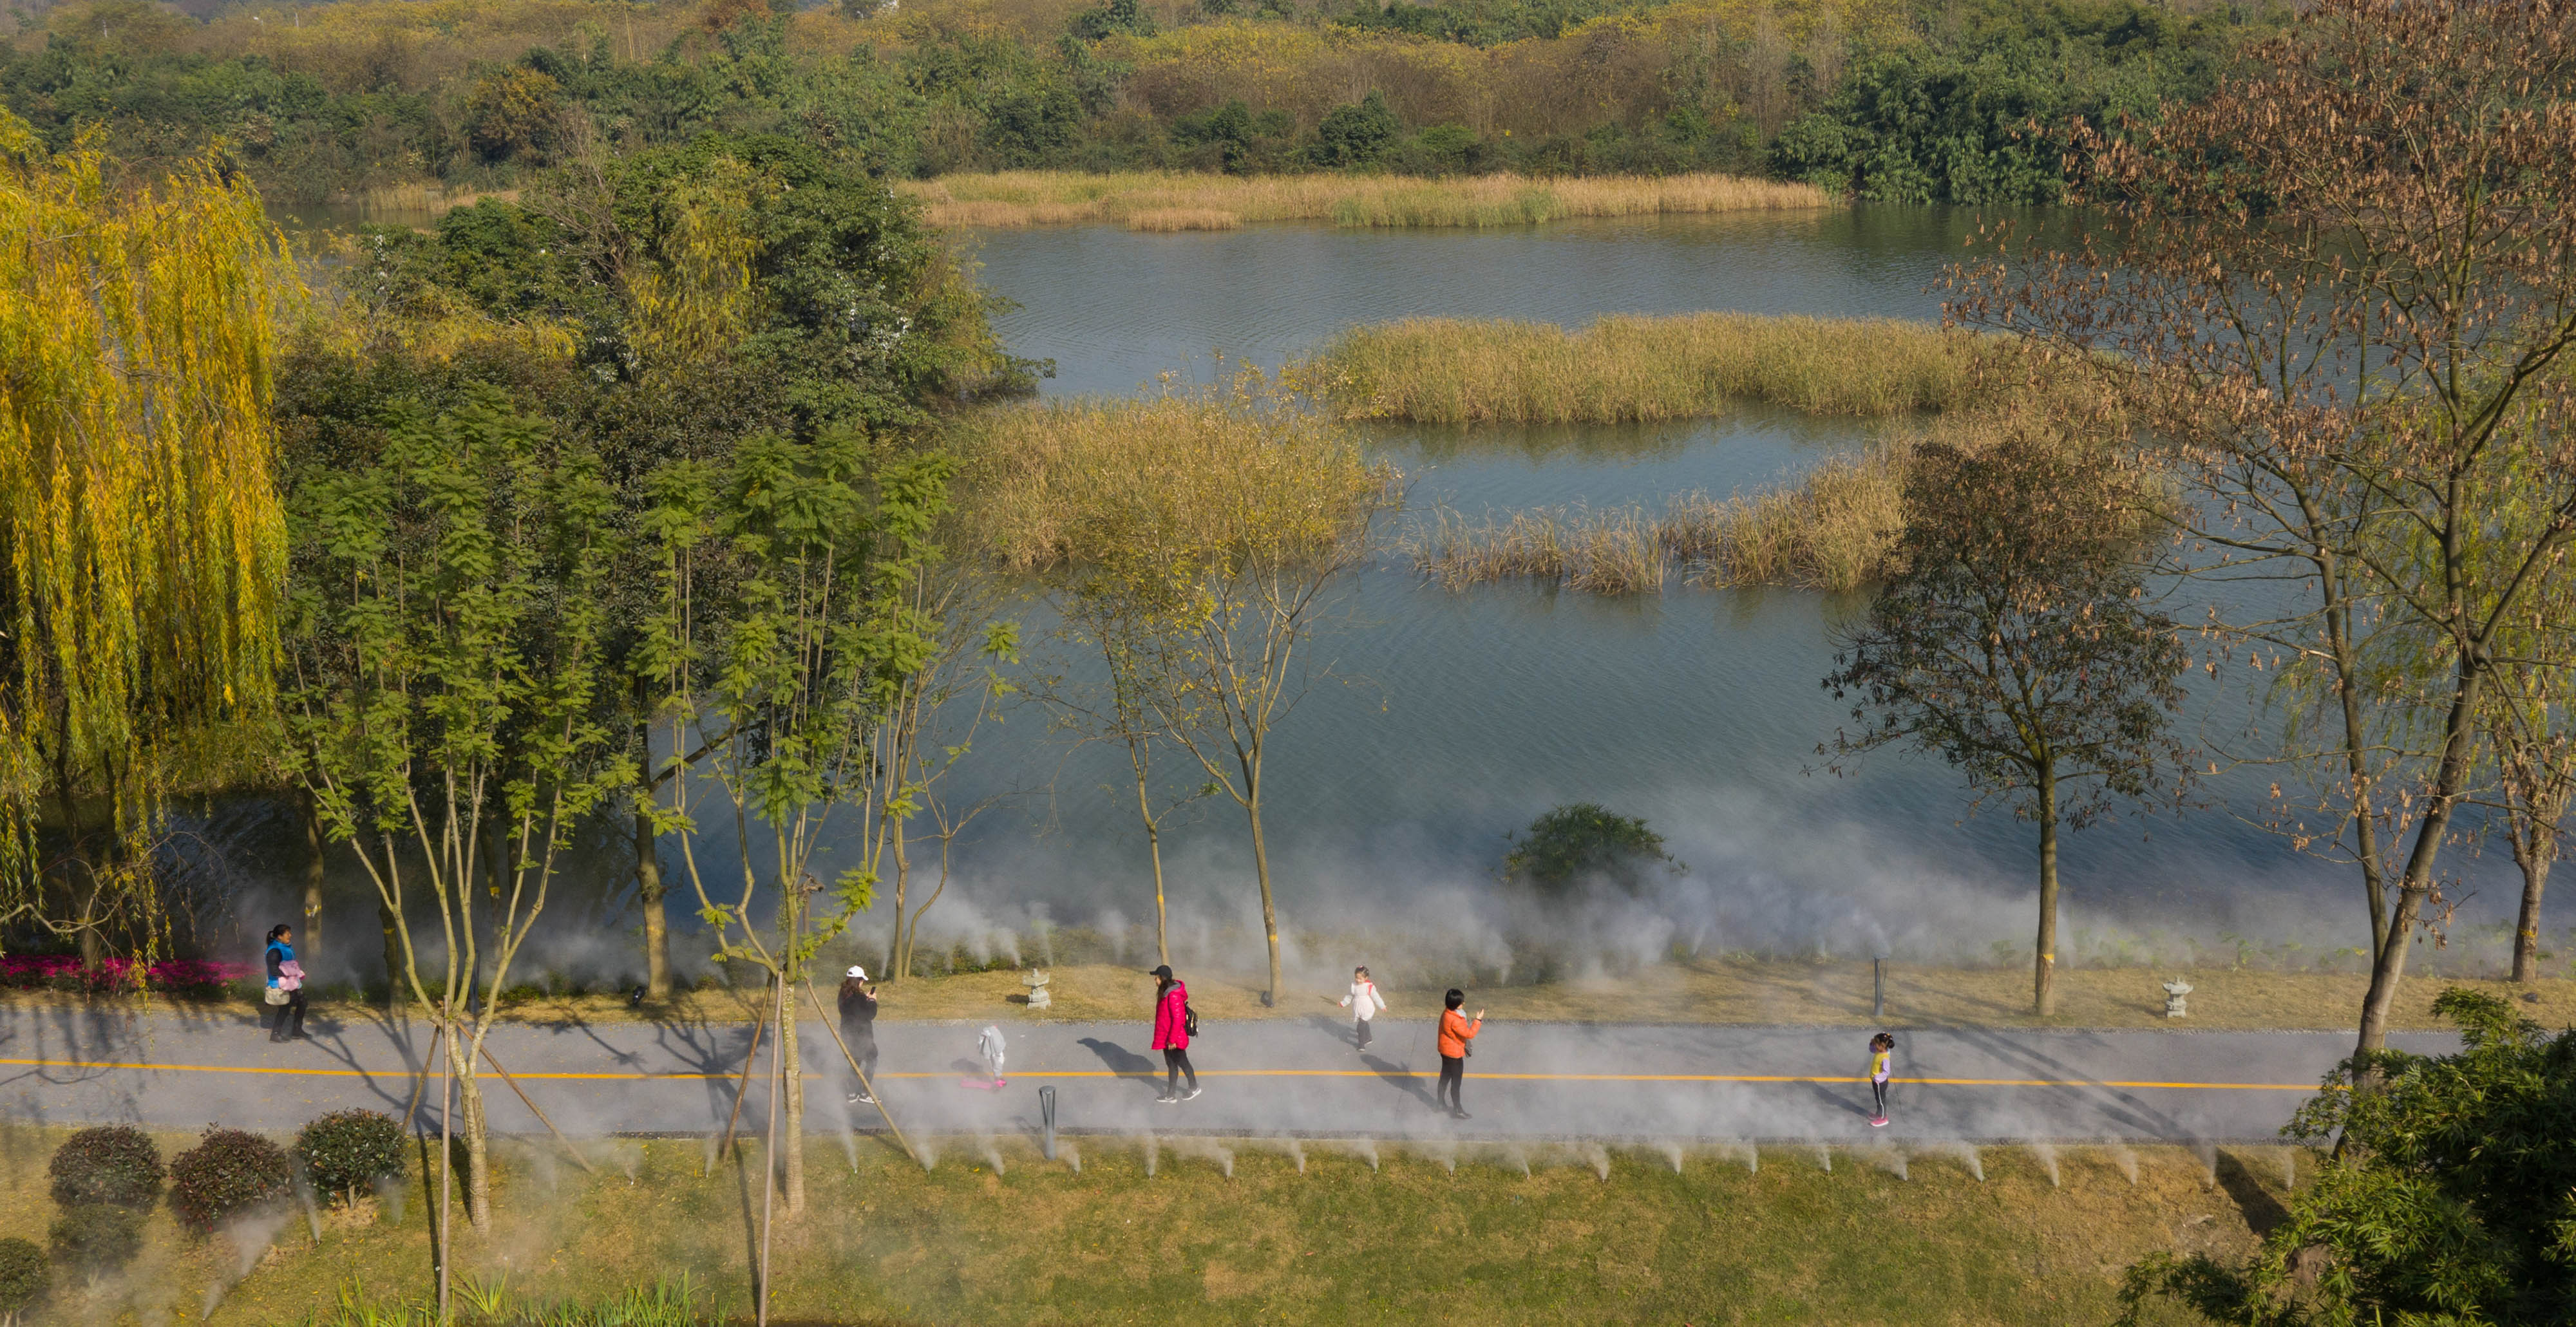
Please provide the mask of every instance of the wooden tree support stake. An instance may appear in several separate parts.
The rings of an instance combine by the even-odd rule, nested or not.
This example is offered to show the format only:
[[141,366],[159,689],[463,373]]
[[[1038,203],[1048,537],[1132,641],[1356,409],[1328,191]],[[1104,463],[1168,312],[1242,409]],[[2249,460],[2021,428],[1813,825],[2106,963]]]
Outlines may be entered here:
[[737,1095],[730,1114],[727,1128],[716,1154],[720,1156],[728,1152],[735,1136],[743,1103],[747,1095],[748,1087],[767,1019],[763,1018],[755,1022],[754,1033],[737,1088]]
[[909,1157],[919,1163],[922,1158],[911,1147],[864,1073],[840,1033],[834,1021],[825,1011],[809,977],[805,982],[805,987],[823,1025],[840,1048],[862,1087],[878,1110],[889,1130]]
[[597,1171],[580,1151],[551,1121],[500,1063],[487,1046],[481,1048],[483,1056],[522,1102],[548,1129],[586,1173],[596,1175]]

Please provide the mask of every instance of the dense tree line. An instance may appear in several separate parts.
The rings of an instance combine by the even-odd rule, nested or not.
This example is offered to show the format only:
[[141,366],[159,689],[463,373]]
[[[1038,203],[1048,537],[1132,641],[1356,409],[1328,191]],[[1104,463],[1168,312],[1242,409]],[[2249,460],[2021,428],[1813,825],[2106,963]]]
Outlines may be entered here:
[[2269,11],[2236,4],[2186,12],[2137,0],[1981,0],[1965,5],[1890,0],[1855,6],[1711,7],[1715,0],[1444,0],[1437,4],[1215,0],[1156,8],[1125,0],[998,21],[923,8],[862,18],[747,0],[652,6],[641,38],[632,12],[566,4],[550,41],[445,33],[405,41],[364,2],[293,11],[347,33],[335,44],[248,37],[240,14],[203,24],[148,0],[93,0],[61,7],[0,51],[0,99],[57,150],[94,125],[126,159],[172,158],[219,137],[273,196],[315,203],[347,191],[422,181],[499,188],[606,143],[624,151],[677,144],[707,132],[793,135],[898,177],[1005,168],[1578,173],[1719,170],[1807,179],[1883,201],[2047,202],[2060,196],[2059,162],[2072,124],[2113,125],[2204,94],[2244,40],[2275,22]]

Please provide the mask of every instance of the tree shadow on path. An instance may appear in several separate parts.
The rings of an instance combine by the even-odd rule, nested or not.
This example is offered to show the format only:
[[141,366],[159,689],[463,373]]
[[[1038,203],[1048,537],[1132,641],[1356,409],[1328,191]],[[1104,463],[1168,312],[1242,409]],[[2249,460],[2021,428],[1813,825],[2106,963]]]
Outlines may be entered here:
[[1364,1052],[1360,1057],[1362,1063],[1379,1075],[1382,1080],[1405,1091],[1426,1108],[1441,1109],[1441,1104],[1432,1094],[1421,1087],[1419,1076],[1408,1068]]

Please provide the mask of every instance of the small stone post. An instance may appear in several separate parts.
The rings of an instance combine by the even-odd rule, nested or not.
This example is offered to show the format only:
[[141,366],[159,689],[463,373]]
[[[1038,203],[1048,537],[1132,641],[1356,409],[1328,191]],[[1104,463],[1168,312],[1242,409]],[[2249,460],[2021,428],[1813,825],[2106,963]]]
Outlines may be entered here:
[[2162,983],[2161,988],[2166,994],[2164,1014],[2167,1018],[2187,1018],[2186,998],[2194,988],[2178,975],[2173,981]]

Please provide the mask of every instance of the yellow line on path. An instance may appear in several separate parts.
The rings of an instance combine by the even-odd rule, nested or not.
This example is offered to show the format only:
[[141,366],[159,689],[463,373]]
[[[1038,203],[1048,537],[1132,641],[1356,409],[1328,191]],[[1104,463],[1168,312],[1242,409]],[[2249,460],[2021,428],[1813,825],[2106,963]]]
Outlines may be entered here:
[[[0,1065],[91,1070],[369,1078],[409,1076],[415,1071],[255,1066],[107,1063],[0,1057]],[[2130,1080],[2065,1080],[1913,1077],[1898,1079],[1900,1083],[1932,1086],[2288,1091],[2315,1092],[2315,1084],[2227,1083]],[[1590,1082],[1631,1083],[1846,1084],[1868,1081],[1863,1077],[1795,1075],[1482,1073],[1474,1075],[1479,1081]],[[626,1081],[731,1079],[738,1070],[699,1072],[520,1072],[511,1076],[521,1080]],[[1389,1078],[1375,1070],[1331,1070],[1202,1070],[1202,1077]],[[1107,1078],[1160,1078],[1161,1071],[1072,1070],[1023,1072],[1009,1076],[1036,1079]],[[893,1072],[873,1076],[887,1081],[940,1079],[959,1075],[934,1072]],[[1408,1072],[1396,1076],[1411,1078],[1426,1076]],[[823,1079],[825,1074],[806,1074],[805,1078]]]

